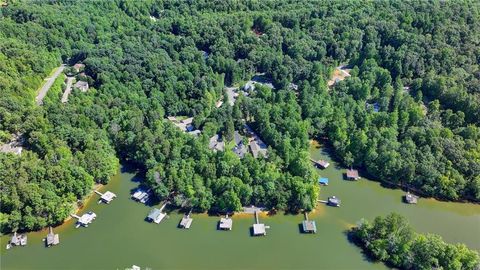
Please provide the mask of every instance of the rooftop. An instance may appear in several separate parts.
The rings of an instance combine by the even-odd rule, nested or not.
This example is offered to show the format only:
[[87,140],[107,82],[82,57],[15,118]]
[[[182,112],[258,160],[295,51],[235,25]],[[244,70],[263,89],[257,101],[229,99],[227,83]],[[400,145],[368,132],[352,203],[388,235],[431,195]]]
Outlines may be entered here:
[[193,219],[188,215],[184,216],[181,220],[181,221],[179,225],[182,228],[189,229],[192,223]]
[[360,178],[359,175],[358,170],[350,169],[348,169],[346,173],[347,178],[351,179],[355,179],[356,180]]
[[266,228],[265,224],[253,224],[253,232],[254,236],[262,235],[266,235]]
[[225,217],[226,218],[221,218],[220,220],[219,227],[220,229],[231,230],[232,228],[233,222],[231,218]]
[[302,223],[303,231],[306,232],[311,232],[316,233],[317,229],[316,226],[316,222],[312,220],[304,220]]

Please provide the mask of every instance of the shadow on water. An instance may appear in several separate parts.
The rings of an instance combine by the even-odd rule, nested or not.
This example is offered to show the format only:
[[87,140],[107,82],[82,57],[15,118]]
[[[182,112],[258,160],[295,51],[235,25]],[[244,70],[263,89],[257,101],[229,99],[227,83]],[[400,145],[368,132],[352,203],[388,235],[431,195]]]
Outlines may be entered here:
[[344,230],[343,233],[347,239],[349,243],[357,247],[360,251],[362,255],[363,260],[364,260],[371,263],[378,263],[379,261],[373,257],[373,255],[367,251],[368,250],[362,248],[362,243],[358,240],[360,239],[355,238],[353,232],[350,230]]

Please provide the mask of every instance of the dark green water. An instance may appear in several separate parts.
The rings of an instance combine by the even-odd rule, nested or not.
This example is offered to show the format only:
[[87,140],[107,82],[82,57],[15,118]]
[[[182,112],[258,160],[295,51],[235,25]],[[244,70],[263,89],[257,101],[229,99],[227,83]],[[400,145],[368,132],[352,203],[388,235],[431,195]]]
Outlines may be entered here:
[[[355,183],[342,180],[343,169],[337,168],[332,164],[327,170],[321,171],[322,176],[330,177],[330,185],[321,189],[320,200],[334,194],[342,199],[342,207],[336,208],[319,205],[310,218],[317,221],[318,234],[309,235],[299,234],[299,225],[304,217],[280,214],[270,217],[264,216],[260,219],[271,227],[266,237],[255,238],[250,236],[249,229],[254,220],[251,215],[235,216],[232,231],[216,231],[218,218],[205,215],[195,215],[191,230],[176,229],[182,215],[170,213],[169,218],[158,225],[143,222],[149,211],[149,207],[132,201],[129,197],[130,190],[139,184],[132,181],[134,175],[130,173],[119,173],[104,190],[110,190],[119,196],[109,205],[97,204],[98,195],[91,199],[82,212],[93,210],[98,214],[97,220],[87,228],[75,229],[72,220],[55,229],[60,235],[61,245],[51,248],[45,248],[42,241],[47,231],[30,233],[28,247],[18,247],[5,251],[7,238],[1,237],[1,269],[124,269],[134,264],[152,269],[387,269],[383,264],[368,262],[357,247],[348,242],[344,232],[362,217],[371,218],[394,211],[406,215],[417,231],[441,234],[447,242],[463,242],[471,248],[480,250],[480,205],[440,202],[430,199],[420,199],[417,206],[406,205],[401,202],[402,191],[383,188],[378,183],[364,179]],[[314,158],[331,159],[313,144],[310,152]]]

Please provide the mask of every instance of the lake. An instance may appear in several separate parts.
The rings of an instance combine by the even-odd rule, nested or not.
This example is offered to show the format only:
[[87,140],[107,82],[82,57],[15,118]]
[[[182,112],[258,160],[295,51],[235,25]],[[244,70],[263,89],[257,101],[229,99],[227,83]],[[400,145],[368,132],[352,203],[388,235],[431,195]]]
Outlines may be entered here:
[[98,218],[87,228],[75,228],[73,219],[54,229],[60,236],[60,245],[46,249],[42,240],[48,231],[28,233],[28,247],[17,247],[5,251],[7,237],[1,237],[1,269],[126,269],[134,264],[143,268],[158,269],[388,269],[383,264],[370,262],[365,258],[360,249],[348,241],[344,232],[363,217],[370,219],[376,216],[396,212],[406,216],[417,231],[435,233],[452,243],[463,242],[473,249],[480,250],[480,205],[437,201],[433,199],[419,199],[418,205],[407,205],[402,202],[403,191],[384,188],[379,183],[363,178],[357,182],[343,180],[344,169],[335,164],[317,143],[312,143],[310,150],[313,159],[327,159],[332,164],[328,169],[319,171],[321,175],[330,179],[329,186],[322,187],[319,200],[335,194],[342,200],[342,207],[328,207],[321,203],[309,217],[317,222],[317,234],[301,234],[299,226],[304,215],[286,215],[282,213],[272,216],[260,215],[261,221],[270,227],[265,237],[250,237],[250,228],[254,221],[253,215],[234,215],[233,231],[217,231],[217,223],[220,217],[195,214],[191,229],[185,230],[176,228],[182,216],[175,212],[169,213],[169,218],[157,225],[145,222],[145,218],[151,208],[130,199],[130,191],[139,185],[133,172],[121,172],[112,178],[110,183],[101,189],[113,191],[118,197],[108,205],[97,204],[98,196],[94,195],[80,213],[95,211]]

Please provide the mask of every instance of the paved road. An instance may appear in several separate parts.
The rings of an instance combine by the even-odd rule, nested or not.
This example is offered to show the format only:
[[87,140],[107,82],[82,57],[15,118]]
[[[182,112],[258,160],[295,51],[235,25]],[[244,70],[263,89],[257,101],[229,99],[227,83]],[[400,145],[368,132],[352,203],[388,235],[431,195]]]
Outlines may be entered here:
[[67,77],[67,83],[66,88],[64,92],[62,97],[61,102],[64,103],[68,102],[68,97],[71,92],[72,88],[73,81],[74,77]]
[[38,94],[36,98],[36,101],[37,105],[41,105],[43,104],[43,100],[51,86],[52,86],[57,77],[62,73],[65,67],[65,66],[63,63],[55,72],[52,77],[48,78],[47,77],[47,82],[43,85]]

